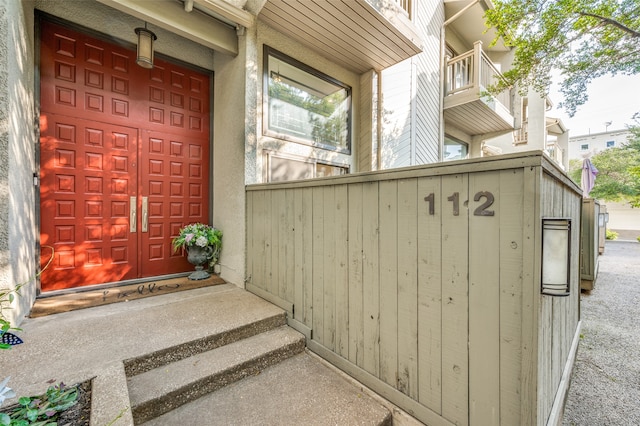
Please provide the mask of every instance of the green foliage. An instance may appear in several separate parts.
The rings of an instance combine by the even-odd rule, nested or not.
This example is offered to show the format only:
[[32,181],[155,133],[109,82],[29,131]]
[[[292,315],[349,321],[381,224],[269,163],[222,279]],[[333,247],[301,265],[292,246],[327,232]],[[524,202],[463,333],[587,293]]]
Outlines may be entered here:
[[200,223],[186,225],[181,228],[178,236],[173,239],[172,244],[174,251],[183,248],[194,246],[204,247],[208,246],[212,246],[216,247],[221,246],[222,240],[222,232],[214,227]]
[[[41,247],[46,247],[51,249],[51,257],[43,268],[34,276],[26,281],[16,285],[13,289],[1,288],[0,291],[0,335],[9,330],[21,330],[18,328],[12,328],[3,311],[6,309],[11,309],[11,304],[15,300],[15,296],[20,294],[19,292],[22,287],[32,280],[40,276],[49,266],[52,262],[54,257],[54,247],[44,245]],[[0,343],[0,350],[5,349],[10,349],[12,345]]]
[[[593,198],[608,201],[628,201],[632,207],[640,207],[640,127],[631,127],[632,135],[627,145],[621,147],[611,148],[594,155],[590,160],[598,170],[594,186],[589,196]],[[582,160],[570,160],[569,176],[576,182],[581,182]]]
[[[12,328],[10,322],[6,318],[3,311],[10,308],[11,303],[15,300],[15,296],[18,295],[20,290],[24,284],[24,282],[13,289],[0,289],[0,335],[10,330],[21,330],[13,327]],[[11,345],[3,343],[0,343],[0,350],[6,349],[10,349]]]
[[617,232],[607,229],[606,228],[605,236],[606,240],[615,240],[617,239],[619,235]]
[[222,231],[211,226],[200,223],[186,225],[181,228],[178,236],[173,239],[172,244],[174,251],[184,248],[188,249],[193,246],[204,247],[211,247],[212,249],[209,257],[209,265],[211,266],[217,263],[222,246]]
[[47,391],[41,395],[30,397],[21,397],[18,401],[18,405],[11,408],[8,412],[0,413],[0,425],[5,426],[25,426],[29,425],[34,426],[53,426],[57,425],[56,420],[61,412],[63,412],[77,403],[78,395],[77,387],[66,387],[63,382],[58,385],[49,387]]
[[621,74],[628,75],[640,73],[640,8],[637,0],[494,0],[495,8],[486,11],[487,25],[494,28],[499,36],[505,40],[506,44],[515,47],[514,62],[512,68],[504,73],[505,80],[490,88],[491,93],[500,93],[505,87],[518,87],[523,91],[530,87],[543,95],[548,94],[553,69],[558,69],[564,78],[560,88],[565,98],[561,104],[571,117],[575,114],[577,107],[585,103],[588,98],[586,87],[594,79],[601,76]]

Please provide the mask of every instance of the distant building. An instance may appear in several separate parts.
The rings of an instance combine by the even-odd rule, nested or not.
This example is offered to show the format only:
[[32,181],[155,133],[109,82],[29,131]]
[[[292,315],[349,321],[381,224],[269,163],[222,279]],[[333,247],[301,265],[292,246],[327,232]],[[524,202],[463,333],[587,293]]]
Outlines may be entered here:
[[632,133],[626,129],[610,131],[585,135],[573,136],[569,138],[569,159],[579,159],[586,158],[610,148],[619,147],[627,143]]
[[[569,160],[576,159],[581,160],[614,147],[620,147],[626,144],[631,136],[631,132],[626,129],[616,130],[586,135],[575,136],[569,138]],[[626,202],[605,202],[601,202],[606,205],[609,216],[609,220],[607,228],[618,232],[621,239],[634,239],[640,235],[640,209],[633,208]]]

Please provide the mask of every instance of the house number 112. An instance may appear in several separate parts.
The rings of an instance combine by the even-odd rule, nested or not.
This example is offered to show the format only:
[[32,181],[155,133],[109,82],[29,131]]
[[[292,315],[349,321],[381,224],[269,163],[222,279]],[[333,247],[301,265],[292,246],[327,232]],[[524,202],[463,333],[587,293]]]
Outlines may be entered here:
[[[475,209],[473,214],[476,216],[494,216],[495,212],[487,209],[493,204],[495,198],[491,192],[485,191],[480,191],[475,194],[474,201],[478,202],[484,199],[484,201]],[[454,217],[459,215],[459,199],[460,197],[458,192],[454,192],[451,196],[447,197],[448,201],[452,202],[453,213]],[[423,199],[428,203],[429,206],[428,215],[435,215],[435,193],[431,193]]]

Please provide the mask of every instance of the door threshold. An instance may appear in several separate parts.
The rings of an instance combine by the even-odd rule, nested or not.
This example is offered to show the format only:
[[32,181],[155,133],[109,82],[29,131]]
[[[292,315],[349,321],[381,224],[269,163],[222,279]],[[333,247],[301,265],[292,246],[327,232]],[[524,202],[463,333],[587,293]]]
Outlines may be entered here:
[[134,300],[159,295],[227,283],[217,275],[211,275],[211,277],[203,280],[189,280],[186,275],[180,277],[155,279],[126,284],[121,284],[108,286],[102,285],[80,291],[70,292],[66,291],[62,294],[52,295],[37,298],[29,315],[30,318],[34,318],[59,313],[109,304]]

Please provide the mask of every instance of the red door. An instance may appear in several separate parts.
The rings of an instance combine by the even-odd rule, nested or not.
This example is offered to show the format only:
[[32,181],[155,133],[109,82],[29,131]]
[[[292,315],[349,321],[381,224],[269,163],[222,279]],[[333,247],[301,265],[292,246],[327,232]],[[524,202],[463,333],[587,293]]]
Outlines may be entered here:
[[[183,224],[209,221],[209,75],[157,59],[155,69],[147,70],[135,65],[135,51],[47,22],[42,24],[41,65],[41,243],[55,248],[54,261],[40,277],[43,291],[77,287],[182,272],[192,269],[181,253],[173,253],[170,242]],[[48,258],[49,250],[43,249],[43,264]]]

